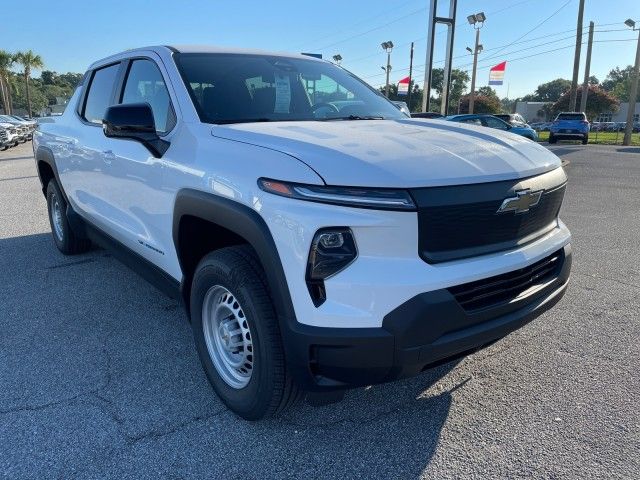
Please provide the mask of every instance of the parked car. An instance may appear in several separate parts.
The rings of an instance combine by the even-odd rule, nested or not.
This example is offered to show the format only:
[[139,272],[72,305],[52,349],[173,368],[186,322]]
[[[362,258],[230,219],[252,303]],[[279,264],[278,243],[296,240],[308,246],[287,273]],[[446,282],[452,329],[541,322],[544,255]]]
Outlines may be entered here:
[[12,146],[12,145],[9,141],[9,136],[8,131],[4,127],[0,127],[0,149],[4,151],[5,150]]
[[494,114],[494,116],[514,126],[523,126],[528,125],[527,121],[518,113],[511,114]]
[[392,101],[393,104],[402,112],[406,115],[406,116],[411,117],[411,113],[408,106],[407,106],[406,102],[402,101]]
[[590,130],[589,123],[584,112],[560,112],[557,116],[551,126],[548,140],[551,145],[559,140],[566,139],[581,140],[583,145],[588,143],[588,135]]
[[[567,290],[571,263],[570,231],[558,218],[567,179],[559,158],[545,148],[496,129],[480,130],[447,123],[411,120],[362,81],[329,62],[309,57],[205,47],[157,47],[129,50],[93,63],[62,116],[38,124],[33,144],[36,164],[47,206],[54,244],[64,255],[87,251],[92,241],[107,247],[166,293],[184,302],[204,371],[221,400],[240,417],[255,420],[283,410],[309,391],[339,397],[345,389],[416,375],[437,362],[478,349],[515,330],[553,306]],[[337,105],[331,102],[345,91],[356,103]]]
[[447,120],[461,123],[472,124],[510,132],[527,138],[534,141],[538,140],[538,133],[528,125],[522,126],[514,126],[509,124],[503,120],[493,115],[483,114],[461,114],[446,117]]
[[6,131],[8,139],[6,143],[10,146],[16,146],[24,140],[20,133],[19,128],[13,124],[4,122],[0,119],[0,127]]
[[16,128],[19,142],[23,143],[30,139],[32,135],[32,131],[30,127],[25,122],[21,120],[17,120],[11,116],[7,115],[0,115],[0,122],[12,125]]

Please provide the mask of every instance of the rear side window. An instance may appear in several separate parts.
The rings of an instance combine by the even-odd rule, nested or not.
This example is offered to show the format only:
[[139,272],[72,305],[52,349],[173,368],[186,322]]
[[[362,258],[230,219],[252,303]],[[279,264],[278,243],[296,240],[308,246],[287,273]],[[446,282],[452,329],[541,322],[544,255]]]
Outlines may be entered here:
[[94,123],[101,123],[107,108],[112,105],[112,99],[114,87],[119,67],[119,63],[107,67],[96,70],[93,74],[89,87],[85,103],[83,118],[88,121]]
[[123,91],[121,103],[125,104],[130,103],[148,103],[151,107],[153,114],[157,132],[161,133],[165,133],[171,130],[176,122],[175,115],[170,100],[168,91],[161,73],[157,66],[152,61],[145,59],[140,59],[132,61],[127,78],[126,83]]
[[566,113],[564,114],[559,114],[557,118],[557,120],[576,120],[580,121],[582,120],[586,120],[586,116],[584,114],[580,113]]

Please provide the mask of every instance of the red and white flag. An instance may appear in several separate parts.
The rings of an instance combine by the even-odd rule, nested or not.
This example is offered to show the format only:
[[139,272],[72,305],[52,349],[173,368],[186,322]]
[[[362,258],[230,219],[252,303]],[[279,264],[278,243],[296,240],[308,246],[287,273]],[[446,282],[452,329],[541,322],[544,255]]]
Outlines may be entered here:
[[398,82],[398,95],[407,95],[408,93],[409,85],[410,81],[410,77],[405,77]]
[[502,85],[505,73],[506,67],[506,61],[495,66],[490,69],[489,85]]

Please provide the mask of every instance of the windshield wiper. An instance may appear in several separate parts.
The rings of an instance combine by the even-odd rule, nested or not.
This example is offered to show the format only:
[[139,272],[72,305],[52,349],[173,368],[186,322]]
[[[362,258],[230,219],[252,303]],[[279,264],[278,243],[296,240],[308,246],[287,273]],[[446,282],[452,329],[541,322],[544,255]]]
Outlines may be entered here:
[[348,115],[350,116],[340,117],[330,117],[318,120],[322,121],[346,120],[382,120],[386,119],[382,116],[366,116],[352,115]]
[[239,119],[233,119],[217,120],[212,123],[219,124],[227,124],[240,123],[267,122],[276,121],[268,118],[243,118]]

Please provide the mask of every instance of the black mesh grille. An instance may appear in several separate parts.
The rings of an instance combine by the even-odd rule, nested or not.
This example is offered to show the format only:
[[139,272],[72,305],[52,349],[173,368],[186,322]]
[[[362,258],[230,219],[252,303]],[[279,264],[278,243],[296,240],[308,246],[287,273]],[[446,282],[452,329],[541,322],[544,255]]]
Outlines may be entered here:
[[[469,185],[412,190],[418,209],[419,233],[419,247],[421,257],[430,264],[512,249],[536,239],[553,229],[557,224],[557,219],[564,197],[566,176],[553,173],[521,181],[498,182],[476,185]],[[537,205],[533,206],[526,212],[518,213],[512,212],[496,213],[504,200],[515,196],[517,192],[527,189],[543,192]]]
[[468,311],[480,310],[513,300],[524,292],[537,285],[543,284],[557,276],[561,269],[564,258],[561,250],[529,266],[508,273],[469,283],[452,287],[448,289],[462,307]]

